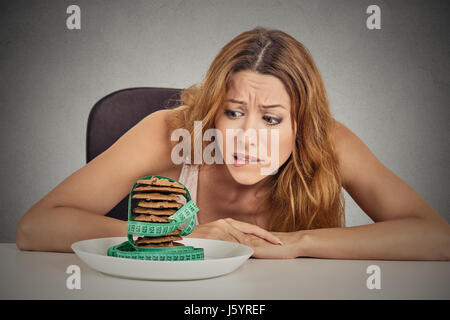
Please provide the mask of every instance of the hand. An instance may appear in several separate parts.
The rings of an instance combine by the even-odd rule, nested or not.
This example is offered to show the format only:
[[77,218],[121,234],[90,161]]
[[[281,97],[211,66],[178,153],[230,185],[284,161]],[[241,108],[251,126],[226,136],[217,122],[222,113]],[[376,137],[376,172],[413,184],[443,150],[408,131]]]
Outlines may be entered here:
[[[300,234],[297,232],[270,232],[258,226],[229,218],[217,220],[209,223],[196,226],[191,234],[184,237],[205,238],[213,239],[236,242],[249,246],[254,250],[253,258],[278,259],[292,259],[298,257],[298,246],[300,239]],[[281,245],[279,242],[281,239]]]
[[271,232],[276,236],[282,241],[282,245],[276,245],[262,239],[253,235],[246,235],[241,243],[250,247],[254,250],[254,255],[253,253],[252,258],[272,259],[293,259],[301,256],[300,251],[300,243],[302,235],[301,231],[294,232]]
[[233,218],[227,218],[225,219],[221,219],[208,223],[195,226],[194,230],[189,235],[184,237],[203,238],[214,239],[235,242],[242,243],[246,241],[247,237],[252,236],[262,240],[262,241],[279,246],[280,239],[268,231],[258,226],[248,223],[232,219]]

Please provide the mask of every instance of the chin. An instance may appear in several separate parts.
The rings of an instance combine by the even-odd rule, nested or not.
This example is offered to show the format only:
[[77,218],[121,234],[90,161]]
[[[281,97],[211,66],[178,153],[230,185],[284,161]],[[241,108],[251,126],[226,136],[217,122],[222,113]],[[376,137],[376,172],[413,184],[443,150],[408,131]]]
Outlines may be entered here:
[[228,165],[227,163],[227,167],[231,175],[237,183],[244,185],[253,185],[264,179],[265,176],[261,175],[260,172],[260,167],[250,168],[246,167],[248,166],[242,167],[235,167],[232,165]]

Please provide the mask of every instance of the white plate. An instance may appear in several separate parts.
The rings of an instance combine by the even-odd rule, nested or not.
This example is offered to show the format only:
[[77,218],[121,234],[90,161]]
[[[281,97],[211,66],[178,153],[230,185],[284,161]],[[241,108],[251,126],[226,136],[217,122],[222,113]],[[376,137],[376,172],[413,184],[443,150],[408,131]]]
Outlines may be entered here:
[[190,280],[210,278],[230,273],[243,264],[253,253],[253,249],[247,246],[238,243],[218,240],[194,238],[185,238],[177,241],[186,245],[204,249],[204,260],[181,261],[161,261],[141,260],[113,257],[107,256],[107,250],[112,246],[127,241],[127,237],[114,237],[112,238],[102,238],[86,240],[73,243],[71,247],[78,256],[89,266],[95,270],[114,276],[137,279],[158,280]]

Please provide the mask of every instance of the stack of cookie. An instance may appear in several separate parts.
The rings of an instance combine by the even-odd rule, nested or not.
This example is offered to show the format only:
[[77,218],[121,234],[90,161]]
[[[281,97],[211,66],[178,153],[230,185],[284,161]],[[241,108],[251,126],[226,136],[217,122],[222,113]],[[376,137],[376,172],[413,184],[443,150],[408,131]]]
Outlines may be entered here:
[[[186,195],[185,187],[179,183],[156,177],[148,179],[142,179],[137,181],[138,185],[134,188],[132,198],[134,203],[132,212],[134,221],[158,223],[170,223],[168,217],[175,213],[183,204],[181,201],[185,198],[179,195]],[[175,242],[174,241],[183,239],[179,235],[181,230],[177,229],[160,237],[139,236],[134,242],[136,246],[144,248],[161,247],[185,246],[181,243]]]

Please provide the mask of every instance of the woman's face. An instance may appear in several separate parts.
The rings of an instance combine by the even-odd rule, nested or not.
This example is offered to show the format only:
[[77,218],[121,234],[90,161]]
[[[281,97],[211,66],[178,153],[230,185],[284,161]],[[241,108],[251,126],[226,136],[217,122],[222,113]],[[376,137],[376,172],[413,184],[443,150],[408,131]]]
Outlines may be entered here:
[[[240,71],[232,75],[230,85],[226,97],[226,101],[217,114],[215,120],[215,128],[221,132],[222,138],[219,148],[222,154],[223,160],[234,179],[240,184],[251,185],[260,181],[270,174],[275,174],[279,168],[290,156],[294,142],[296,128],[292,128],[290,112],[291,106],[289,97],[282,82],[276,77],[269,75],[264,75],[250,71]],[[235,159],[235,153],[240,153],[246,156],[258,158],[257,162]],[[244,134],[238,134],[240,128]]]

